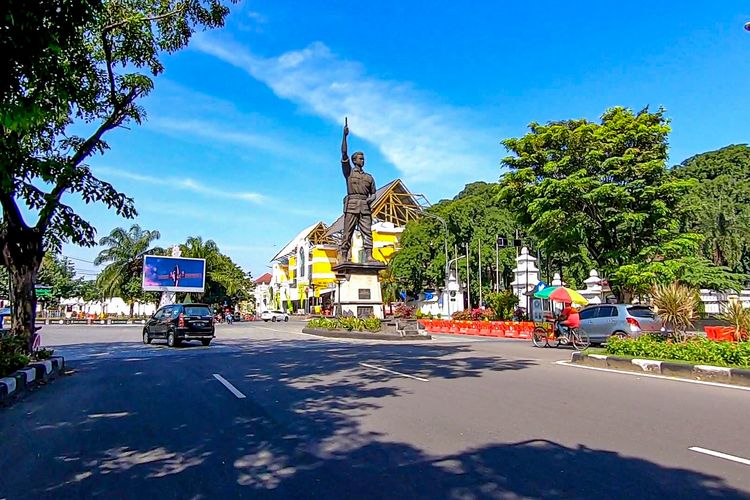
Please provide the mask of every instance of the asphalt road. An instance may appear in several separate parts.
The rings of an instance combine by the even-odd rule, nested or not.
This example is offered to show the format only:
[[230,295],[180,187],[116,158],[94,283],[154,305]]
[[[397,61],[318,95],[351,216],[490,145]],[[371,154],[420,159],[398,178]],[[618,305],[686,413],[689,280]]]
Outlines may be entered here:
[[[750,459],[750,420],[749,391],[583,369],[554,363],[570,357],[570,350],[535,349],[528,342],[441,337],[430,343],[406,344],[324,340],[299,333],[302,323],[283,324],[251,323],[220,326],[214,345],[170,349],[162,344],[142,345],[139,327],[43,327],[43,342],[65,355],[72,373],[0,412],[0,498],[224,498],[676,498],[750,498]],[[730,455],[735,461],[706,454],[713,451]]]

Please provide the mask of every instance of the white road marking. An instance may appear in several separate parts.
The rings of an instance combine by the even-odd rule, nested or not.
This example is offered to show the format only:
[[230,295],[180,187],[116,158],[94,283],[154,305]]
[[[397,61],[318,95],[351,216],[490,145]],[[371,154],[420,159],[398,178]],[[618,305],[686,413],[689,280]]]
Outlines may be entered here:
[[407,374],[385,368],[372,365],[365,363],[360,362],[359,365],[369,368],[386,372],[400,376],[409,378],[417,380],[424,382],[429,382],[429,379],[422,378]]
[[688,383],[700,385],[704,385],[746,391],[750,391],[750,387],[719,383],[679,378],[645,373],[633,372],[629,372],[611,369],[574,364],[566,360],[562,360],[554,362],[558,365],[584,369],[614,373],[639,377],[651,378]]
[[218,374],[213,374],[213,377],[223,384],[230,392],[240,399],[246,398],[246,396],[237,389],[229,382],[220,375]]
[[689,450],[692,451],[724,459],[739,463],[750,466],[750,459],[743,458],[707,449],[699,447],[690,447]]

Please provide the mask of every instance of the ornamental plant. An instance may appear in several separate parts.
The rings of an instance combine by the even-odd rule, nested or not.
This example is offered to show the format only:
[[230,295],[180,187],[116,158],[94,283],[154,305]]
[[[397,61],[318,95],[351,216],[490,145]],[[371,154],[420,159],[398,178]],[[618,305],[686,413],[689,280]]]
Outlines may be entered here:
[[745,308],[741,301],[738,300],[734,300],[729,302],[729,303],[721,314],[717,316],[720,319],[729,323],[734,330],[734,339],[739,342],[740,341],[748,340],[748,335],[750,332],[750,309]]
[[672,329],[674,338],[679,341],[685,340],[687,329],[693,326],[693,321],[696,316],[698,301],[697,296],[694,290],[677,283],[673,283],[669,285],[659,285],[655,286],[652,294],[653,305],[656,309],[658,314],[668,327]]
[[409,306],[405,304],[399,304],[394,311],[394,317],[402,319],[411,319],[414,317],[416,308]]

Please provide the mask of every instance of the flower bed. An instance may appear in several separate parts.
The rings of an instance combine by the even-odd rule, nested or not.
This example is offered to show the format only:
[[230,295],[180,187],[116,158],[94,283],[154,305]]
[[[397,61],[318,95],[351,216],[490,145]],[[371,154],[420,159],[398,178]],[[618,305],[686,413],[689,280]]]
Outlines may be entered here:
[[682,342],[677,342],[656,334],[647,334],[634,339],[626,339],[612,338],[607,341],[607,354],[639,358],[665,360],[676,360],[708,365],[750,367],[750,342],[736,342],[718,341],[701,337],[694,337]]
[[343,317],[341,318],[314,318],[309,321],[307,325],[308,328],[329,330],[362,331],[376,332],[380,331],[382,327],[382,323],[380,319],[372,317],[368,318]]

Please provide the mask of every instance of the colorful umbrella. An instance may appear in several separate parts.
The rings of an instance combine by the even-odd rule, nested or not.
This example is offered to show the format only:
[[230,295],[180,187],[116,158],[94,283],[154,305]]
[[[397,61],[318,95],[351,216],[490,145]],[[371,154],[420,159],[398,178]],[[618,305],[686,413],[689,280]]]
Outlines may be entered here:
[[547,298],[556,301],[566,303],[573,303],[583,305],[587,305],[589,301],[576,291],[565,287],[558,287],[550,293]]
[[554,286],[548,286],[544,288],[543,288],[535,293],[534,292],[534,297],[544,299],[549,299],[550,294],[560,287]]

